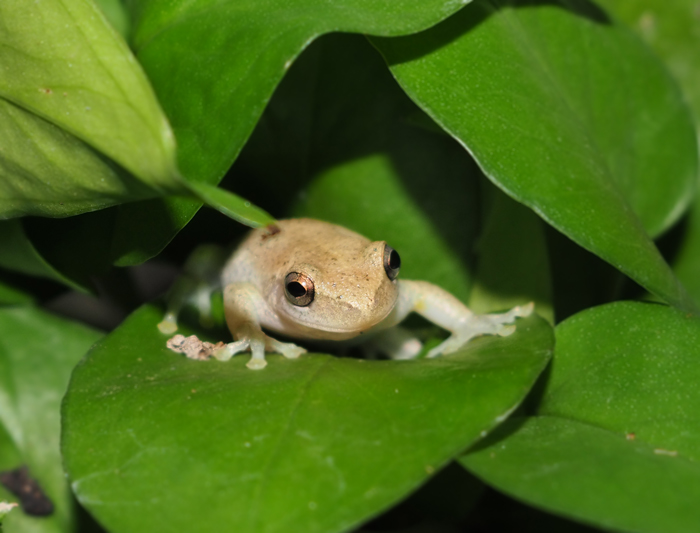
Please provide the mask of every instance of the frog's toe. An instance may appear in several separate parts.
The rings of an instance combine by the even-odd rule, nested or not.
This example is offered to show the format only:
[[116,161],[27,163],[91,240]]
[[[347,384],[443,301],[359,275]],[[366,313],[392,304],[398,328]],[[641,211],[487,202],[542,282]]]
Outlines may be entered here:
[[289,344],[285,349],[280,351],[283,356],[289,359],[295,359],[301,356],[302,354],[307,353],[307,350],[293,344]]
[[524,318],[530,316],[534,309],[534,302],[530,302],[524,305],[515,307],[513,310],[516,317]]
[[160,332],[166,335],[171,335],[176,332],[178,328],[176,319],[174,314],[169,313],[164,316],[163,320],[157,325]]
[[499,336],[504,337],[508,336],[515,332],[516,330],[516,326],[514,325],[501,325],[495,333]]
[[267,361],[264,358],[264,356],[261,358],[254,355],[249,361],[246,365],[248,369],[254,370],[258,370],[263,369],[267,365]]
[[236,354],[247,350],[249,346],[249,340],[244,339],[233,342],[227,344],[219,348],[215,349],[212,355],[215,358],[220,361],[227,361],[231,359]]
[[271,352],[279,353],[289,359],[296,359],[308,351],[305,349],[292,343],[287,343],[281,342],[269,336],[266,341],[266,349]]

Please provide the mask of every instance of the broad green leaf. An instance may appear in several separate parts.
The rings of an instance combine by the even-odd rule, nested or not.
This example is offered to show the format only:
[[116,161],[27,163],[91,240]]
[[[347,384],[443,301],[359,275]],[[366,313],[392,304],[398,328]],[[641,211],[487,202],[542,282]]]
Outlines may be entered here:
[[[700,390],[696,385],[700,379],[700,370],[694,363],[700,352],[700,320],[663,305],[627,302],[621,302],[589,310],[572,317],[557,327],[557,354],[539,412],[546,415],[573,418],[595,424],[609,430],[635,434],[640,439],[665,449],[675,450],[692,459],[700,459],[700,425],[696,423],[700,416],[692,406],[700,404]],[[597,391],[592,398],[590,391]]]
[[627,440],[623,434],[608,431],[594,425],[558,417],[536,416],[528,418],[513,418],[507,421],[488,438],[489,446],[476,448],[461,460],[464,466],[494,487],[534,506],[612,531],[627,531],[633,533],[689,533],[696,530],[699,518],[697,507],[700,470],[696,462],[683,457],[665,455],[648,443]]
[[45,259],[36,249],[26,234],[21,221],[17,220],[0,221],[0,267],[25,274],[50,279],[76,289],[83,290],[81,286],[57,270],[50,264]]
[[700,417],[696,407],[700,402],[698,359],[700,355],[700,319],[659,304],[620,302],[582,312],[561,323],[556,330],[556,352],[536,417],[509,421],[499,435],[463,458],[463,464],[487,482],[506,492],[535,505],[605,527],[634,532],[691,532],[700,521],[697,502],[700,497]]
[[671,2],[660,2],[656,0],[600,0],[598,3],[634,28],[665,62],[669,69],[680,84],[695,113],[696,119],[700,117],[700,69],[698,69],[698,50],[700,43],[699,9],[696,0],[675,0]]
[[552,225],[669,302],[688,309],[693,305],[648,237],[660,233],[678,219],[692,197],[697,174],[697,147],[692,122],[681,96],[660,63],[631,32],[605,19],[599,10],[587,2],[550,2],[541,4],[479,0],[436,27],[416,35],[389,39],[372,39],[411,98],[470,151],[487,176],[510,195],[533,209]]
[[[18,146],[28,140],[33,146],[23,147],[19,154],[6,156],[4,181],[11,181],[14,204],[8,216],[14,216],[22,198],[45,200],[53,190],[65,195],[66,211],[61,211],[59,202],[49,206],[44,214],[53,216],[76,213],[70,193],[75,188],[85,209],[93,209],[114,201],[114,195],[121,194],[121,201],[134,200],[129,182],[119,192],[118,171],[84,147],[78,148],[79,159],[63,172],[58,170],[70,147],[78,144],[76,138],[113,160],[149,186],[159,190],[172,191],[182,189],[177,180],[174,138],[148,81],[125,43],[108,24],[95,4],[88,0],[45,0],[40,3],[17,0],[6,0],[0,6],[0,17],[3,21],[0,38],[0,98],[3,102],[6,141]],[[91,206],[84,189],[94,187],[97,197]],[[32,151],[40,155],[40,161],[31,161]],[[73,177],[68,170],[79,171]],[[23,109],[23,113],[8,104]],[[96,168],[96,176],[89,173]]]
[[[70,374],[77,361],[102,334],[78,324],[51,315],[32,307],[0,308],[0,452],[0,471],[12,470],[26,464],[30,474],[54,503],[54,513],[49,517],[29,517],[19,509],[9,514],[4,523],[4,532],[64,533],[73,530],[74,523],[73,508],[74,504],[63,472],[59,447],[59,410],[62,397],[67,387]],[[18,501],[4,489],[0,487],[0,500]]]
[[505,338],[481,337],[454,355],[428,360],[400,361],[368,361],[308,353],[295,361],[272,355],[263,371],[249,371],[245,366],[248,356],[236,357],[226,363],[192,361],[169,351],[156,327],[163,314],[159,309],[146,305],[91,351],[74,373],[64,405],[63,454],[75,494],[97,519],[112,532],[169,531],[285,531],[326,532],[346,530],[403,497],[466,446],[501,422],[519,403],[547,362],[552,341],[551,330],[545,321],[535,316],[519,322],[517,333]]
[[[217,184],[235,159],[254,128],[275,88],[300,53],[318,36],[331,32],[348,32],[394,35],[418,31],[433,25],[461,8],[468,0],[347,0],[328,2],[317,0],[272,1],[261,3],[253,0],[213,2],[209,0],[177,0],[173,2],[149,0],[126,2],[131,13],[133,44],[175,132],[178,142],[178,162],[183,174],[191,181]],[[144,233],[130,234],[128,224],[116,227],[124,242],[136,242],[133,248],[120,248],[120,264],[132,264],[159,252],[197,211],[198,206],[192,203],[157,200],[149,203],[147,214],[138,214],[152,230],[146,240]]]
[[0,98],[0,146],[4,147],[0,155],[0,219],[29,215],[50,216],[54,217],[74,215],[83,212],[96,210],[131,199],[153,196],[154,192],[136,179],[73,135],[28,111]]

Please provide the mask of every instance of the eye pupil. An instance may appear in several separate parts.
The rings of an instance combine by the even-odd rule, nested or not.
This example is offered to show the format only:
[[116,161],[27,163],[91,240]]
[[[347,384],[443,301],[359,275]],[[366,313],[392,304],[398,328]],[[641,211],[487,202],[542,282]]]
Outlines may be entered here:
[[306,274],[298,272],[291,272],[286,275],[284,284],[286,299],[292,304],[299,307],[304,307],[309,305],[313,301],[315,292],[313,280]]
[[303,296],[306,292],[306,288],[298,282],[294,281],[287,284],[287,291],[293,296],[297,298]]
[[383,261],[384,261],[384,268],[386,273],[390,280],[395,280],[398,276],[401,264],[401,260],[398,252],[388,245],[385,245]]
[[399,254],[394,250],[391,250],[388,263],[391,269],[399,269],[401,265],[401,262]]

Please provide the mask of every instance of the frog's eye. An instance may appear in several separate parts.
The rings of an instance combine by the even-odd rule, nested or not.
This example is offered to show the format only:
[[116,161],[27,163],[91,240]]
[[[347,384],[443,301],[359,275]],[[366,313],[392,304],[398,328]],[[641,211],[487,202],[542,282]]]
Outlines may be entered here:
[[314,300],[314,283],[312,279],[304,273],[290,272],[285,276],[285,293],[288,301],[294,305],[302,307],[307,306]]
[[398,252],[388,245],[385,245],[383,259],[384,268],[389,279],[393,281],[397,278],[399,273],[401,264],[401,260]]

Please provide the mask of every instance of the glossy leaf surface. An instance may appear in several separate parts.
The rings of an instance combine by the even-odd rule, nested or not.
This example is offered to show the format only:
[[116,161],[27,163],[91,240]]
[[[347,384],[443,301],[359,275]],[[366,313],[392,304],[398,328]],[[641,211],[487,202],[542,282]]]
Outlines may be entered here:
[[673,304],[688,308],[693,305],[645,233],[656,235],[677,220],[693,195],[697,169],[696,138],[682,97],[658,61],[629,31],[607,20],[602,12],[587,2],[545,3],[483,1],[472,4],[431,30],[412,36],[390,39],[371,39],[386,58],[402,87],[432,118],[464,144],[490,179],[519,201],[531,207],[555,227]]
[[591,524],[607,530],[641,533],[686,533],[694,530],[698,522],[697,500],[700,469],[694,461],[682,457],[664,454],[648,443],[627,440],[623,434],[610,432],[593,425],[559,417],[537,416],[529,418],[514,418],[504,423],[493,436],[492,445],[469,454],[462,462],[472,472],[506,493],[537,507]]
[[504,491],[537,506],[604,527],[637,532],[691,532],[700,519],[697,503],[700,493],[700,428],[696,406],[700,403],[700,392],[697,387],[700,372],[695,362],[700,355],[700,320],[663,305],[623,302],[584,311],[563,322],[556,329],[556,352],[536,417],[510,421],[489,440],[490,446],[481,446],[461,459],[464,465],[483,479]]
[[[0,14],[3,24],[0,34],[0,70],[1,75],[0,97],[64,130],[113,160],[151,187],[168,190],[177,189],[174,138],[147,79],[125,43],[108,24],[94,3],[86,0],[46,0],[40,3],[11,0],[2,3]],[[39,142],[35,150],[49,152],[60,136],[51,127],[43,126],[49,143]],[[91,177],[84,171],[77,178],[78,186]],[[21,138],[22,123],[12,127],[13,134]],[[61,188],[70,188],[71,181],[52,185]],[[33,198],[32,189],[23,192],[29,198]],[[39,188],[40,180],[35,180],[32,187]],[[32,127],[42,129],[37,122]]]
[[[461,8],[466,2],[462,0],[345,0],[330,3],[317,0],[272,1],[261,3],[254,0],[213,2],[206,0],[165,2],[161,0],[126,2],[133,22],[133,44],[174,129],[178,142],[178,161],[183,174],[190,180],[216,184],[230,167],[254,128],[277,85],[300,53],[318,36],[334,31],[393,35],[415,32],[433,25]],[[127,248],[120,250],[120,264],[132,264],[157,253],[197,211],[198,206],[190,203],[156,200],[148,208],[145,223],[155,229],[148,237],[130,233],[128,223],[116,227],[125,242],[135,241],[136,254]],[[178,221],[172,228],[171,221]]]
[[163,313],[154,307],[143,307],[94,349],[74,373],[64,408],[63,452],[76,496],[110,531],[180,531],[184,528],[202,531],[342,531],[371,516],[408,493],[462,449],[495,426],[520,402],[548,359],[552,340],[550,327],[536,316],[519,322],[517,333],[507,338],[482,337],[451,357],[403,362],[369,361],[310,354],[293,361],[268,355],[268,366],[260,372],[246,369],[246,354],[225,363],[192,361],[168,351],[156,325]]
[[[74,524],[73,500],[63,472],[59,447],[59,410],[62,397],[67,387],[70,374],[74,366],[101,334],[78,324],[51,315],[32,307],[0,308],[0,471],[13,470],[25,464],[32,478],[36,479],[42,489],[54,504],[54,513],[49,517],[29,517],[18,509],[7,516],[3,525],[6,533],[55,533],[72,531]],[[14,497],[0,485],[0,500],[18,501]]]
[[0,143],[4,148],[0,154],[0,219],[31,215],[56,217],[67,216],[103,208],[132,199],[153,196],[153,191],[73,135],[34,114],[0,98]]

